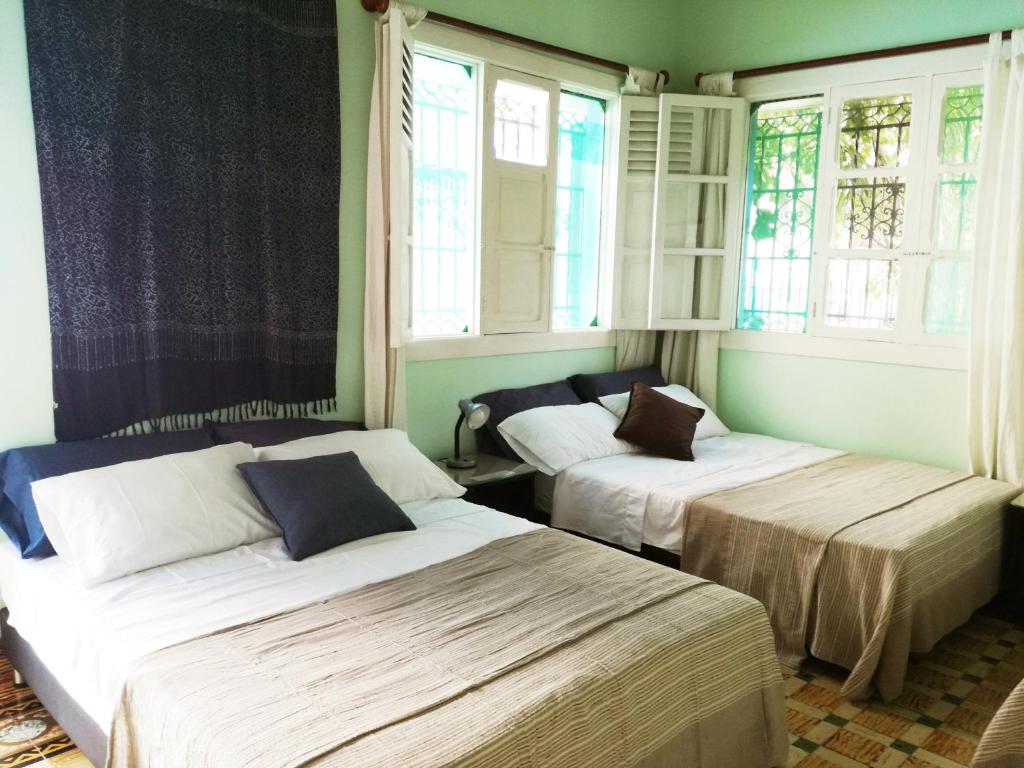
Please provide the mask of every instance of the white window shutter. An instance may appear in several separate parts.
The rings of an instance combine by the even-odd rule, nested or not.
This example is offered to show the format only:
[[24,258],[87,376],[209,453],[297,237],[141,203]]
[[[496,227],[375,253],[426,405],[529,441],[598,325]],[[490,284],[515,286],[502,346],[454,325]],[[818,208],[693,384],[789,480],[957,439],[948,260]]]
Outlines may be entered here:
[[[550,328],[555,201],[557,178],[557,131],[559,88],[554,81],[487,65],[485,69],[485,96],[482,159],[482,187],[485,200],[481,256],[481,282],[482,288],[481,329],[484,334],[523,332],[547,332]],[[495,93],[499,82],[509,82],[547,95],[546,127],[534,133],[524,129],[520,140],[544,142],[534,149],[522,151],[541,158],[538,164],[499,159],[495,147]]]
[[649,327],[649,295],[656,165],[658,142],[659,104],[657,97],[623,96],[620,100],[617,163],[617,184],[613,241],[614,245],[612,291],[612,328],[643,329]]
[[741,215],[747,124],[746,100],[739,98],[666,94],[660,96],[651,247],[649,326],[654,329],[725,330],[732,326],[739,259]]
[[390,346],[401,347],[412,338],[412,291],[413,221],[413,65],[414,41],[402,12],[389,13],[384,29],[383,40],[384,47],[385,117],[388,128],[389,189],[389,260]]

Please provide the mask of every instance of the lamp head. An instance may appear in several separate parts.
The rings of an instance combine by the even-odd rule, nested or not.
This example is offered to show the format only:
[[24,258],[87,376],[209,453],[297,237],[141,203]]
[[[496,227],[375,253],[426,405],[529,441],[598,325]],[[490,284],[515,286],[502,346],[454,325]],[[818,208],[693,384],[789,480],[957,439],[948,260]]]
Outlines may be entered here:
[[488,421],[490,414],[490,410],[488,405],[480,403],[476,403],[466,398],[459,401],[459,409],[465,417],[466,424],[473,430],[479,429]]

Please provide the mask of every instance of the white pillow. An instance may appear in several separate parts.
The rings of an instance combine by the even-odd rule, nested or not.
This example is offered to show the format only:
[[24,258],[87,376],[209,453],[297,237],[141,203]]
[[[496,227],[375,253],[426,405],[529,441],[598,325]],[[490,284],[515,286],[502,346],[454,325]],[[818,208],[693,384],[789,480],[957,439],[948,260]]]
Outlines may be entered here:
[[554,475],[582,461],[638,451],[628,442],[613,437],[620,421],[612,413],[594,402],[575,405],[544,406],[523,411],[509,417],[498,425],[498,430],[516,452],[527,462],[545,474]]
[[463,495],[466,489],[458,484],[412,445],[404,431],[393,429],[363,431],[346,431],[300,439],[286,443],[255,449],[260,461],[301,459],[353,451],[377,485],[398,504],[414,501],[442,498],[456,498]]
[[267,517],[235,466],[257,460],[251,446],[242,442],[200,450],[123,463],[39,480],[32,483],[32,494],[45,530],[58,555],[73,567],[82,583],[89,586],[164,564],[218,552],[281,535],[277,525]]
[[[653,387],[654,391],[667,395],[673,399],[691,406],[703,409],[705,413],[697,424],[694,440],[729,435],[730,431],[711,409],[711,408],[687,388],[676,384],[672,384],[662,387]],[[630,396],[629,392],[610,395],[599,398],[599,402],[616,416],[620,422],[626,412]]]

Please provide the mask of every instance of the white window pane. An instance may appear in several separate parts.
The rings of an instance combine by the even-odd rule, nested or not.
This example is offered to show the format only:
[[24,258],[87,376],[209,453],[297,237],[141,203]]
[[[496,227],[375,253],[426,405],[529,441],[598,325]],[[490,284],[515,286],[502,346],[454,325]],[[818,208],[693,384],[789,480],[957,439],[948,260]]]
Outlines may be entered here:
[[939,258],[931,261],[928,271],[924,323],[926,333],[955,334],[967,334],[970,324],[971,284],[971,262],[963,259],[949,259]]
[[974,247],[974,237],[976,213],[976,177],[969,173],[946,173],[940,175],[937,185],[935,245],[938,250],[949,251],[972,251]]
[[719,318],[722,275],[722,256],[714,255],[703,256],[672,254],[664,254],[661,281],[661,302],[659,316],[667,320],[705,319],[714,320]]
[[560,98],[558,141],[558,166],[556,210],[555,254],[553,268],[553,303],[552,326],[557,329],[585,327],[596,323],[597,315],[599,258],[600,254],[604,156],[604,104],[601,100],[563,92]]
[[664,210],[664,236],[663,243],[665,248],[723,248],[725,237],[726,184],[714,182],[700,182],[670,180],[666,184]]
[[475,284],[475,189],[476,93],[473,69],[464,65],[416,53],[414,64],[414,181],[413,328],[414,336],[453,335],[472,331]]
[[825,319],[828,326],[864,329],[891,329],[895,327],[899,284],[899,262],[882,259],[848,259],[836,258],[829,261]]
[[547,165],[549,95],[546,90],[507,80],[498,80],[494,95],[494,147],[496,159],[540,166]]
[[892,167],[905,167],[909,162],[911,111],[911,98],[908,94],[882,98],[867,98],[845,101],[842,105],[839,147],[840,168],[845,169]]
[[983,88],[979,85],[947,89],[944,95],[943,112],[942,140],[940,161],[944,164],[972,164],[977,161],[981,139]]
[[833,235],[833,246],[843,249],[896,249],[902,243],[905,208],[905,181],[900,177],[864,177],[860,178],[843,178],[838,181],[836,190]]
[[751,136],[750,186],[737,327],[743,329],[802,333],[806,330],[822,114],[821,106],[797,107],[776,103],[758,107]]

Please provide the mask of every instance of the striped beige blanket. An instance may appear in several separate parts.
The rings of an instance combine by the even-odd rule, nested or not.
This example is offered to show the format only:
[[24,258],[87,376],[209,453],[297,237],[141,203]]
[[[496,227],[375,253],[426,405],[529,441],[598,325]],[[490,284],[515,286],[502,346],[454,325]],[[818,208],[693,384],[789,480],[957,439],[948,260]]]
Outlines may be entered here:
[[756,601],[707,582],[559,532],[545,529],[493,542],[464,556],[280,615],[190,641],[150,654],[130,674],[111,727],[110,768],[361,766],[739,766],[782,766],[787,747],[781,679],[765,612]]
[[1003,509],[1015,491],[1007,484],[914,463],[850,454],[759,482],[698,499],[687,510],[681,564],[688,571],[758,598],[767,608],[782,662],[797,668],[810,649],[814,656],[843,666],[851,672],[843,688],[844,695],[862,699],[875,690],[887,701],[902,691],[909,653],[927,651],[941,636],[965,621],[997,591]]
[[1016,687],[997,712],[984,733],[975,752],[970,768],[1024,768],[1024,680]]

